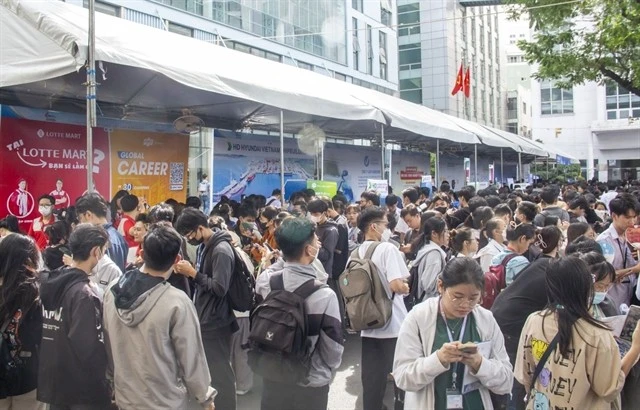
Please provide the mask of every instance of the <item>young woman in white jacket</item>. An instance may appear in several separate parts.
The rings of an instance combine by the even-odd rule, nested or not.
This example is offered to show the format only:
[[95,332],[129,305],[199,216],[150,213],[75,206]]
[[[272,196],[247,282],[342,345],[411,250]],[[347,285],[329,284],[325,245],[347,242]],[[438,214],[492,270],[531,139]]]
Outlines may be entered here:
[[479,262],[483,272],[488,272],[493,258],[494,257],[506,249],[505,245],[503,244],[506,239],[506,224],[502,218],[493,218],[488,221],[480,233],[479,249],[475,256],[475,257]]
[[[404,410],[434,409],[443,410],[452,404],[459,404],[461,409],[493,410],[490,392],[501,395],[510,393],[513,382],[512,367],[505,349],[503,336],[491,313],[480,306],[484,284],[484,277],[481,267],[472,259],[464,257],[451,259],[447,264],[438,282],[439,297],[435,297],[415,306],[404,320],[398,338],[394,357],[393,375],[398,387],[406,391]],[[475,343],[477,349],[464,350],[459,345],[470,342]]]

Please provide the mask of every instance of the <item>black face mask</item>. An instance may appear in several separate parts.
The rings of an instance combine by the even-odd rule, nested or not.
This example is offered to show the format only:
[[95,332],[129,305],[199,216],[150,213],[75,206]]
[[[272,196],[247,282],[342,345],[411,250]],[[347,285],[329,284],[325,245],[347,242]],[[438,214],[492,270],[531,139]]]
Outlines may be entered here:
[[202,244],[203,243],[203,239],[201,238],[199,239],[193,238],[186,241],[193,246],[198,246]]
[[434,209],[444,215],[444,213],[445,215],[448,209],[447,207],[438,207]]

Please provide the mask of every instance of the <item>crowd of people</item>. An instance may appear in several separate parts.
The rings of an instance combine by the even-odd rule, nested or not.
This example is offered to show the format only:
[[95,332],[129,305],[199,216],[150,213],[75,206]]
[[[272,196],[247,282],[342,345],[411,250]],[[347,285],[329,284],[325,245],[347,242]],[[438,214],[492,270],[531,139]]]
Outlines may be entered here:
[[[362,400],[364,410],[383,410],[386,386],[392,383],[395,409],[634,409],[640,402],[640,327],[636,327],[628,346],[615,337],[610,319],[625,315],[640,297],[638,253],[625,237],[628,229],[640,224],[640,186],[620,183],[533,184],[524,190],[493,186],[480,190],[468,185],[455,192],[445,180],[437,190],[415,187],[381,197],[373,191],[362,192],[359,203],[351,203],[340,193],[331,198],[316,195],[311,189],[293,193],[286,202],[277,188],[269,198],[253,194],[238,202],[223,197],[212,208],[199,197],[148,205],[129,192],[119,191],[109,203],[97,193],[86,193],[67,208],[56,209],[56,200],[49,193],[38,197],[39,214],[25,234],[13,216],[0,220],[0,409],[206,409],[235,410],[237,396],[252,391],[255,373],[263,378],[261,409],[326,410],[330,386],[342,359],[346,339],[360,333]],[[370,269],[370,299],[385,306],[383,322],[363,324],[359,295],[346,294],[361,269]]]

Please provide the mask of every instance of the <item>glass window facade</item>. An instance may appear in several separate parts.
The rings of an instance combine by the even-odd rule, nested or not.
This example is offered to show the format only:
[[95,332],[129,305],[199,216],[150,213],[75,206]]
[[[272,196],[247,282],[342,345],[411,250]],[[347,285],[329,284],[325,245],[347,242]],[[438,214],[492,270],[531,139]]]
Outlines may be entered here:
[[573,89],[569,90],[563,89],[556,87],[554,82],[550,81],[543,81],[541,84],[541,115],[569,114],[573,112]]
[[402,5],[398,5],[398,36],[405,36],[413,34],[420,34],[420,8],[418,2],[410,4]]
[[219,1],[189,0],[156,0],[159,2],[256,35],[267,38],[345,65],[347,58],[347,35],[345,2],[340,0],[229,0]]
[[399,83],[400,93],[400,98],[409,101],[419,104],[422,104],[422,78],[417,78],[405,79],[401,79]]
[[640,118],[640,97],[630,92],[616,83],[612,82],[607,82],[606,87],[606,101],[607,119],[609,120],[635,118]]
[[402,71],[421,68],[421,43],[413,43],[409,44],[399,45],[399,70]]

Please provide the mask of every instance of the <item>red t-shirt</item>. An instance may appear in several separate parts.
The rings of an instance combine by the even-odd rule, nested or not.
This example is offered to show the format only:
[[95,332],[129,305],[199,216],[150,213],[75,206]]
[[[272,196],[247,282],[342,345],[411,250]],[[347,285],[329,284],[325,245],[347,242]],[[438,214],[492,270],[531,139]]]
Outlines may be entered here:
[[42,217],[35,218],[29,229],[28,235],[32,237],[36,242],[36,243],[41,251],[47,246],[48,242],[48,238],[44,231],[46,226],[51,225],[57,220],[52,216],[49,221],[50,222],[45,222]]
[[127,243],[128,247],[135,247],[139,245],[134,241],[133,236],[129,234],[130,229],[134,227],[136,221],[131,217],[129,215],[123,214],[118,227],[118,231],[124,238]]

